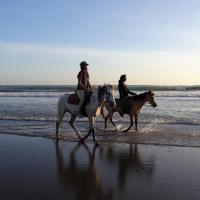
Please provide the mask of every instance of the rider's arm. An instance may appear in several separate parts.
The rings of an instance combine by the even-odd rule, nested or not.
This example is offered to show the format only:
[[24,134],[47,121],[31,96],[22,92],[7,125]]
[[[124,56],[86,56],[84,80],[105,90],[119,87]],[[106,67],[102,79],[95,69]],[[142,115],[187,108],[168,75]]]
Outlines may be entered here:
[[128,89],[127,88],[128,94],[134,95],[132,96],[136,96],[137,94],[133,92],[132,92]]
[[92,88],[89,81],[88,84],[90,91],[92,91]]

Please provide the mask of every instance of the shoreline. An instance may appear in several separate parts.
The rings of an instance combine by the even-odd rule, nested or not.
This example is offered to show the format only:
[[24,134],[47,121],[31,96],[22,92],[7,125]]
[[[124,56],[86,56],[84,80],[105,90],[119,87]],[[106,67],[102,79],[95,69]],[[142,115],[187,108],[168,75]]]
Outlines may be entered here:
[[[99,141],[98,137],[98,133],[97,136],[97,140],[100,145],[103,144],[103,145],[108,144],[128,144],[145,145],[165,147],[167,146],[170,147],[185,147],[196,148],[200,148],[200,138],[199,136],[199,141],[196,140],[196,138],[193,138],[196,143],[199,143],[195,145],[189,144],[181,144],[173,143],[165,142],[167,143],[162,142],[162,143],[157,141],[157,142],[146,141],[142,142],[138,140],[137,141],[133,141],[123,140],[124,141],[117,140],[113,141],[113,140],[100,139]],[[55,140],[55,137],[52,135],[41,135],[29,134],[21,133],[23,134],[15,133],[0,133],[0,135],[4,135],[15,136],[33,138],[38,138],[50,140]],[[69,138],[65,135],[60,135],[59,141],[68,143],[66,142],[78,143],[78,139],[75,138],[75,134],[73,138]],[[93,144],[93,142],[91,136],[85,142],[85,144]],[[139,138],[142,136],[134,136]],[[166,138],[162,138],[162,140],[164,139],[168,139]],[[151,137],[150,135],[147,137]],[[191,138],[191,136],[188,137]],[[193,139],[192,142],[193,144]],[[133,135],[132,137],[134,137]],[[72,134],[73,136],[73,133]]]

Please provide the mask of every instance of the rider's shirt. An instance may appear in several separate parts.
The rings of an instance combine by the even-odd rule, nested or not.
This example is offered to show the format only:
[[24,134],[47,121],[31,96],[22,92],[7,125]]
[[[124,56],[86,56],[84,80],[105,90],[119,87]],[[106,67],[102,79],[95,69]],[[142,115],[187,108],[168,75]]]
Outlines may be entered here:
[[119,81],[118,87],[120,98],[121,99],[125,98],[129,96],[129,94],[134,95],[136,94],[130,91],[129,90],[127,85],[123,82]]
[[[83,84],[88,90],[90,85],[89,82],[89,74],[86,72],[80,71],[77,76],[78,79],[80,79],[82,84]],[[77,90],[86,90],[79,84],[78,83]]]

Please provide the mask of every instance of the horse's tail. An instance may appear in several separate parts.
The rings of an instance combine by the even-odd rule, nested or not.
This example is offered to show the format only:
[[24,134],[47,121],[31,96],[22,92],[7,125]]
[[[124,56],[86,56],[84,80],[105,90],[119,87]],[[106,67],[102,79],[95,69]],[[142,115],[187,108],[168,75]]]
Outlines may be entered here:
[[58,101],[57,106],[57,122],[60,123],[61,123],[66,112],[66,108],[64,98],[61,96]]

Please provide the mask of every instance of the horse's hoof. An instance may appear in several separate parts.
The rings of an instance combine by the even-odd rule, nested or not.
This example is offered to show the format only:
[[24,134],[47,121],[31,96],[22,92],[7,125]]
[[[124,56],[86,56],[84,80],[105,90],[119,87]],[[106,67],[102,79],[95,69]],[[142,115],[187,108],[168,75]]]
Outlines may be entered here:
[[57,141],[59,141],[59,138],[57,134],[55,137],[56,142]]
[[85,141],[84,137],[83,139],[82,137],[79,141],[80,144],[83,144]]
[[81,140],[84,138],[80,136],[79,137],[78,135],[78,139]]
[[85,144],[84,141],[78,141],[78,145],[82,145]]
[[95,142],[95,146],[98,147],[99,145],[100,144],[96,141],[93,142]]

